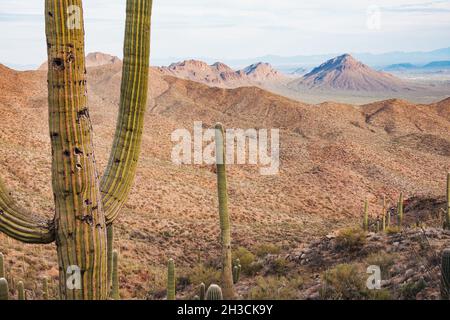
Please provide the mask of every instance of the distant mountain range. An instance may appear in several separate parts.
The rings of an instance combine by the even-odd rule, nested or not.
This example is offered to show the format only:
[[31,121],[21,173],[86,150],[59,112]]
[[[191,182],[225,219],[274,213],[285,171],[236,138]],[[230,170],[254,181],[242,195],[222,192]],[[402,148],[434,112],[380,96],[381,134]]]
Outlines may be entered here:
[[446,61],[435,61],[428,63],[424,65],[419,65],[410,63],[406,63],[394,64],[383,68],[384,71],[389,71],[393,72],[397,71],[424,71],[424,72],[428,71],[432,72],[433,71],[450,70],[450,59],[449,61],[445,60]]
[[[313,55],[301,55],[284,57],[276,55],[269,55],[251,58],[239,59],[213,59],[205,57],[191,57],[194,59],[201,60],[209,63],[213,63],[219,60],[233,68],[239,69],[258,61],[264,61],[272,65],[276,69],[285,73],[290,73],[301,67],[310,69],[325,61],[344,54],[345,52],[340,53],[336,53]],[[433,61],[441,61],[450,60],[450,47],[426,52],[425,51],[409,52],[390,52],[378,54],[368,53],[350,53],[354,58],[371,67],[377,69],[381,69],[394,64],[399,64],[407,62],[412,64],[423,65]],[[168,65],[174,61],[179,61],[184,59],[170,57],[162,59],[152,58],[152,65]]]

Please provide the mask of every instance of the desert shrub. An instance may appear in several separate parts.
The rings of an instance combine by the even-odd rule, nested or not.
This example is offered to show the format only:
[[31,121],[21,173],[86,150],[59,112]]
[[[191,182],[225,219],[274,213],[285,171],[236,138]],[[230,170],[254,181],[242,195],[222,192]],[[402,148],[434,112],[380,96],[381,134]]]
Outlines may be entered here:
[[408,300],[414,300],[416,299],[416,295],[424,289],[425,289],[426,285],[425,281],[422,279],[418,280],[420,281],[413,281],[405,284],[400,287],[400,293],[403,299]]
[[370,290],[369,293],[368,299],[373,300],[391,300],[393,299],[391,294],[389,290],[385,289],[382,289],[378,290]]
[[354,228],[348,228],[340,231],[337,236],[335,240],[337,250],[338,249],[347,250],[352,251],[357,250],[364,246],[366,242],[366,233],[362,229]]
[[389,276],[389,270],[395,263],[397,256],[393,254],[389,254],[385,252],[380,252],[378,253],[374,253],[370,255],[366,258],[366,261],[368,265],[375,265],[380,267],[383,279],[387,279]]
[[278,275],[280,276],[285,275],[289,272],[290,267],[288,262],[286,259],[282,258],[276,258],[276,259],[269,261],[267,267],[267,274]]
[[202,264],[198,264],[200,265],[195,266],[192,270],[188,276],[189,282],[194,285],[198,285],[202,283],[204,283],[208,288],[210,284],[216,283],[220,283],[220,279],[221,275],[220,270],[216,269],[212,267],[206,266]]
[[293,300],[298,298],[299,291],[303,284],[303,280],[299,277],[291,278],[272,276],[267,277],[258,277],[256,281],[256,286],[250,289],[248,296],[248,299],[253,300]]
[[273,244],[268,244],[270,243],[266,244],[262,244],[258,246],[255,248],[255,252],[256,256],[262,258],[270,254],[278,254],[281,252],[281,248]]
[[396,226],[391,226],[385,229],[385,233],[389,235],[396,234],[401,232],[401,228]]
[[337,300],[358,300],[365,299],[368,295],[365,280],[356,265],[348,264],[341,264],[323,273],[322,277],[323,285],[320,291],[320,295],[322,299]]
[[[242,273],[249,275],[253,275],[262,268],[260,267],[262,266],[258,266],[257,263],[255,264],[256,259],[254,254],[245,248],[244,247],[240,247],[233,251],[233,260],[234,262],[237,258],[238,259],[240,260],[241,268]],[[255,273],[255,269],[260,269],[258,270]]]

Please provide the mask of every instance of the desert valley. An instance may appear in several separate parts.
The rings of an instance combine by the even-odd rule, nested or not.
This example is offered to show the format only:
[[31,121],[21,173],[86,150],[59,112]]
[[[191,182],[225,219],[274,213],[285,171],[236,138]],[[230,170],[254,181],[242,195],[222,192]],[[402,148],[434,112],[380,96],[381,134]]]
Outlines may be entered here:
[[[116,226],[115,246],[120,252],[120,291],[123,298],[165,298],[166,261],[172,257],[177,265],[179,298],[193,298],[199,282],[216,282],[220,251],[215,166],[201,165],[174,165],[171,160],[171,133],[178,128],[192,129],[194,121],[201,121],[206,129],[220,121],[228,128],[280,128],[280,173],[273,176],[261,176],[256,165],[229,166],[228,177],[233,249],[243,265],[243,276],[236,288],[242,298],[275,298],[298,299],[333,298],[333,292],[324,291],[324,283],[338,281],[332,276],[344,272],[350,277],[376,260],[386,265],[386,289],[374,298],[439,298],[439,278],[428,271],[437,267],[434,252],[439,252],[450,237],[450,233],[440,228],[444,209],[447,173],[450,169],[450,83],[431,84],[398,77],[369,67],[349,55],[343,55],[330,60],[300,76],[285,74],[265,63],[256,63],[237,71],[222,63],[212,64],[191,60],[150,69],[149,99],[141,156],[133,191]],[[18,72],[0,64],[0,172],[13,197],[27,208],[52,215],[51,154],[48,132],[46,64],[38,70]],[[117,57],[97,53],[87,55],[89,106],[94,128],[97,163],[100,172],[104,170],[112,143],[119,102],[122,62]],[[47,276],[55,284],[58,274],[54,245],[24,245],[1,235],[0,252],[4,253],[8,274],[16,280],[23,279],[32,298],[43,294],[39,279]],[[360,236],[356,230],[347,238],[355,240],[355,246],[343,246],[341,230],[358,229],[362,221],[364,199],[368,199],[371,222],[383,213],[383,196],[388,208],[396,208],[400,192],[408,199],[405,209],[406,231]],[[369,294],[355,281],[350,290],[355,298],[365,298]],[[428,227],[424,232],[418,225]]]

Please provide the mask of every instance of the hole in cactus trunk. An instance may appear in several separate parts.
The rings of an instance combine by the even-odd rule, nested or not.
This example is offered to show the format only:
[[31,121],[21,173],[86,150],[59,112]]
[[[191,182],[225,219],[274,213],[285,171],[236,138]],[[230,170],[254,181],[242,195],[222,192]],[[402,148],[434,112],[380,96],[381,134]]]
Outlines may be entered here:
[[59,58],[54,58],[56,59],[53,59],[52,65],[53,69],[57,71],[61,71],[65,68],[63,59]]

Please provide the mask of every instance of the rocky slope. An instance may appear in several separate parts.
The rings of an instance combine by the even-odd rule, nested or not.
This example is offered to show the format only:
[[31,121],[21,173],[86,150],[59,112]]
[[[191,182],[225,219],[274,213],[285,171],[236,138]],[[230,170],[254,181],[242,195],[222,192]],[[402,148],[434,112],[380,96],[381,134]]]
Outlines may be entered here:
[[[396,203],[399,192],[403,191],[407,197],[420,196],[437,197],[445,194],[445,174],[449,169],[450,99],[427,105],[418,105],[399,100],[389,100],[362,106],[333,103],[314,105],[294,101],[254,87],[227,89],[214,87],[165,75],[156,69],[151,69],[150,94],[142,151],[135,187],[117,225],[116,247],[121,253],[121,285],[123,297],[145,297],[149,291],[164,285],[165,263],[169,257],[176,259],[180,275],[189,273],[200,261],[210,261],[219,255],[216,186],[216,177],[210,165],[178,166],[171,162],[172,143],[170,134],[176,129],[185,128],[192,131],[194,121],[202,121],[205,129],[220,121],[230,128],[280,128],[281,165],[279,175],[261,176],[257,167],[249,165],[229,167],[229,199],[233,225],[233,244],[254,250],[259,244],[273,244],[289,252],[339,228],[359,223],[362,200],[368,198],[372,212],[380,212],[382,195],[386,195],[389,203]],[[51,191],[49,138],[48,133],[46,71],[19,72],[0,66],[0,111],[2,118],[0,126],[0,170],[2,178],[21,204],[51,217],[53,196]],[[114,63],[88,69],[90,113],[94,124],[96,156],[100,171],[105,167],[113,136],[118,106],[122,64]],[[53,246],[24,246],[13,241],[3,240],[0,244],[0,250],[7,255],[10,270],[22,277],[25,269],[27,283],[32,283],[43,276],[56,277],[56,258]],[[226,66],[216,65],[217,69],[226,72]]]

